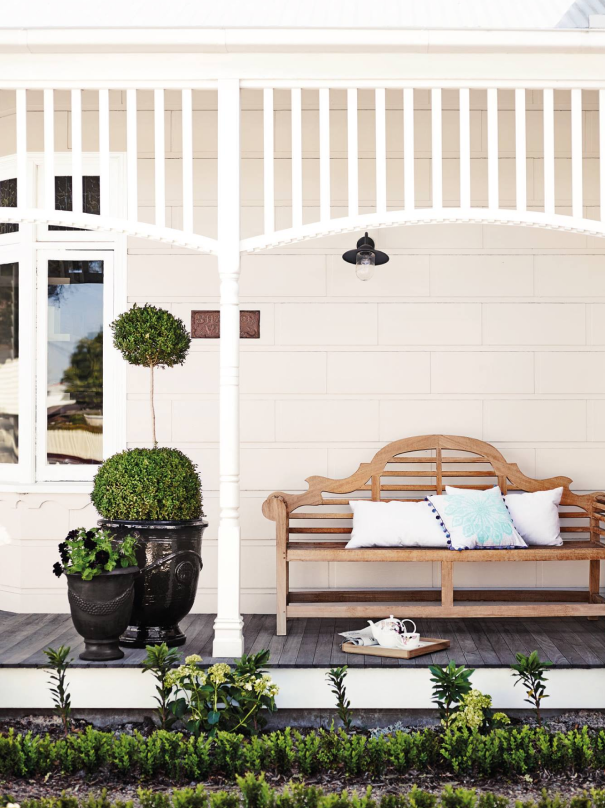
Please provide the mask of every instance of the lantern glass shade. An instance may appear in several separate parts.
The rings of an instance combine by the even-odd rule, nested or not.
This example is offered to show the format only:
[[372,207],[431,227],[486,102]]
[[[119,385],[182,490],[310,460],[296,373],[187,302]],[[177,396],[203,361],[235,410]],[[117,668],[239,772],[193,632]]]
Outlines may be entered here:
[[369,250],[358,251],[356,258],[356,274],[359,279],[364,281],[369,279],[374,275],[375,259],[375,255],[373,251]]

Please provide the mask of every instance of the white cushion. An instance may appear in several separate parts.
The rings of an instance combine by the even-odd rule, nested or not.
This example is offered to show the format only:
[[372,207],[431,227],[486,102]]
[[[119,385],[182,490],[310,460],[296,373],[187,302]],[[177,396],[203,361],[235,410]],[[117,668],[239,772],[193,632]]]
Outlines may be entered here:
[[505,504],[499,486],[483,491],[468,489],[462,489],[446,486],[446,495],[435,495],[428,497],[431,512],[439,516],[444,531],[452,549],[458,550],[469,549],[507,549],[527,546],[517,531]]
[[516,528],[528,545],[547,546],[559,546],[563,544],[560,532],[560,523],[558,507],[563,493],[563,487],[530,493],[512,493],[505,496],[505,501]]
[[447,540],[439,522],[431,512],[425,502],[397,502],[353,501],[349,504],[353,512],[353,525],[351,537],[345,548],[350,549],[368,547],[447,547]]

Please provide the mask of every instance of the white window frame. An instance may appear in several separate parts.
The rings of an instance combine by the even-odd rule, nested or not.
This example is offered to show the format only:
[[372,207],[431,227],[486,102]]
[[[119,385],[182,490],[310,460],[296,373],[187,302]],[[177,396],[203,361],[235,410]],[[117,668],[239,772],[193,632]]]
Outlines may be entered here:
[[[60,492],[90,484],[99,465],[49,465],[46,461],[46,375],[47,260],[91,259],[102,253],[111,255],[112,264],[110,284],[104,277],[104,384],[103,459],[126,447],[126,364],[112,345],[109,323],[119,314],[127,309],[126,269],[127,265],[127,237],[122,234],[98,231],[48,231],[47,225],[20,223],[18,232],[0,235],[0,263],[19,262],[20,347],[19,352],[19,445],[18,464],[0,464],[0,491],[52,490]],[[125,155],[113,152],[110,156],[110,185],[109,216],[123,218],[126,210],[124,173]],[[27,190],[28,207],[42,207],[44,180],[43,171],[44,153],[28,153]],[[17,174],[16,154],[0,158],[0,179],[14,178]],[[83,154],[82,167],[84,175],[100,175],[99,153]],[[72,174],[71,153],[55,153],[56,176]],[[44,283],[39,281],[41,261],[46,271]],[[41,329],[40,317],[45,323]]]

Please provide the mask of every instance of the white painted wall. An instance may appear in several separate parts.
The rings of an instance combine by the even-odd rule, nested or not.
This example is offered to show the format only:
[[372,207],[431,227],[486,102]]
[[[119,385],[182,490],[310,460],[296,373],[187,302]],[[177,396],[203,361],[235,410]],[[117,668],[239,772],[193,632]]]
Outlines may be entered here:
[[[274,525],[264,519],[259,508],[266,495],[276,489],[301,490],[308,475],[346,476],[387,441],[427,432],[459,433],[493,442],[529,476],[569,475],[578,490],[605,489],[605,378],[602,372],[605,343],[605,241],[566,233],[485,225],[437,225],[376,231],[377,246],[392,256],[369,283],[362,283],[339,255],[356,241],[352,236],[308,241],[289,249],[243,256],[241,287],[243,308],[261,309],[261,340],[242,342],[242,611],[274,611]],[[210,525],[204,539],[204,566],[195,610],[215,609],[218,506],[218,342],[195,340],[185,367],[156,374],[159,442],[181,447],[200,467]],[[67,611],[64,583],[50,575],[57,543],[72,526],[94,524],[95,514],[84,493],[0,494],[0,526],[10,543],[0,547],[0,609]],[[189,325],[191,309],[218,308],[216,259],[131,239],[128,251],[128,301],[165,306]],[[438,584],[438,570],[430,564],[378,565],[309,564],[292,566],[292,586],[430,586]],[[458,565],[455,582],[461,586],[586,586],[586,563]],[[242,237],[259,234],[263,226],[262,92],[245,90],[243,115]],[[214,93],[194,93],[195,117],[204,124],[195,143],[195,231],[216,237],[216,118]],[[275,90],[276,227],[290,226],[290,93]],[[304,222],[317,219],[319,184],[317,92],[303,90]],[[569,92],[555,92],[556,212],[568,212],[571,206]],[[154,217],[152,92],[141,93],[138,125],[140,210],[151,223]],[[599,218],[597,94],[584,92],[584,203],[587,216]],[[541,93],[528,91],[527,207],[541,209],[543,177]],[[387,91],[388,207],[403,207],[402,126],[400,93]],[[472,204],[487,204],[486,93],[471,92]],[[346,207],[347,184],[345,92],[332,92],[332,214]],[[180,112],[166,93],[167,225],[180,226]],[[500,206],[513,208],[515,196],[513,91],[500,91]],[[374,144],[373,93],[359,91],[360,205],[373,210]],[[429,92],[416,92],[416,201],[421,207],[431,204]],[[459,204],[457,94],[444,91],[444,205]],[[149,443],[145,372],[131,367],[128,376],[128,441],[131,446]],[[125,149],[125,98],[111,92],[112,152]],[[57,93],[56,150],[69,150],[68,97]],[[83,93],[84,151],[96,150],[94,94]],[[34,96],[29,111],[30,149],[39,149]],[[12,127],[0,127],[0,154],[13,153],[15,144],[1,134]],[[0,94],[6,119],[12,114],[10,97]]]

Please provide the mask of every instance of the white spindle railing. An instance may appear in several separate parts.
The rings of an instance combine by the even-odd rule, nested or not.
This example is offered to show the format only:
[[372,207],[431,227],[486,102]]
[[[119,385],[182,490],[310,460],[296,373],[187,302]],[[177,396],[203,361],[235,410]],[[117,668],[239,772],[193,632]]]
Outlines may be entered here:
[[109,93],[108,89],[99,89],[99,165],[100,187],[100,209],[101,215],[109,215],[110,185],[110,123],[109,100]]
[[274,183],[274,123],[273,88],[265,88],[264,93],[264,112],[263,116],[264,158],[264,232],[270,234],[274,232],[275,226],[274,200],[275,196]]
[[291,93],[291,132],[292,154],[291,164],[292,178],[292,227],[300,227],[302,223],[303,199],[302,172],[302,95],[300,89],[293,89]]
[[55,185],[54,156],[55,152],[54,143],[54,91],[51,89],[45,89],[43,103],[44,117],[44,207],[48,210],[55,211]]
[[27,189],[28,185],[27,178],[27,98],[25,89],[18,89],[16,92],[16,144],[17,166],[17,207],[27,207]]
[[498,90],[494,88],[487,89],[487,116],[488,160],[488,207],[493,210],[498,208],[499,204],[499,165],[498,142]]
[[467,209],[471,207],[471,156],[470,133],[470,93],[469,89],[463,88],[459,90],[459,120],[460,142],[460,208]]
[[347,127],[348,191],[348,210],[349,216],[357,216],[359,208],[358,173],[358,124],[357,101],[357,91],[354,87],[347,90]]
[[414,132],[414,92],[413,88],[405,88],[403,101],[404,151],[404,199],[405,209],[409,211],[413,210],[415,206],[415,155]]
[[329,221],[331,214],[331,187],[330,164],[330,92],[329,88],[320,88],[319,95],[320,163],[320,221]]
[[[377,87],[368,82],[269,82],[263,89],[263,200],[262,233],[242,240],[242,249],[253,250],[332,233],[401,224],[440,221],[491,221],[575,230],[605,235],[605,89],[599,89],[599,143],[585,159],[599,162],[600,189],[595,200],[585,199],[583,136],[584,86],[553,86],[542,88],[543,141],[536,151],[527,113],[527,88],[532,90],[531,105],[540,100],[535,83],[522,83],[521,88],[500,82],[483,88],[473,81],[455,89],[452,84],[419,83],[418,87],[381,79]],[[211,252],[216,250],[216,241],[195,233],[194,215],[196,126],[206,125],[206,118],[193,116],[196,85],[179,89],[182,136],[180,144],[167,143],[165,88],[153,87],[153,152],[139,152],[140,103],[143,97],[135,86],[125,87],[120,96],[115,85],[98,88],[98,173],[100,177],[100,216],[90,227],[130,233]],[[55,123],[65,97],[47,86],[43,89],[43,139],[42,182],[32,191],[27,144],[37,137],[28,130],[28,91],[23,86],[15,89],[17,208],[28,209],[28,220],[54,221],[88,230],[87,213],[83,212],[83,176],[91,167],[84,140],[83,88],[69,87],[69,102],[73,201],[71,212],[55,211],[55,173],[65,171],[65,147],[56,148]],[[276,232],[276,127],[282,116],[275,117],[274,88],[286,89],[290,95],[291,151],[291,221]],[[502,160],[510,158],[500,127],[511,118],[507,99],[500,90],[513,88],[515,192],[509,199],[498,181]],[[307,132],[310,119],[302,106],[302,91],[308,89],[318,111],[319,184],[306,180],[315,156],[303,152],[303,115]],[[111,127],[117,119],[109,104],[126,95],[126,126],[125,177],[120,172],[122,163],[111,150]],[[567,90],[558,99],[571,99],[571,147],[564,154],[557,129],[558,152],[555,157],[555,119],[559,127],[562,121],[555,112],[555,91]],[[152,200],[139,198],[138,170],[152,158],[154,181]],[[181,159],[182,197],[174,204],[175,191],[167,186],[167,167]],[[340,103],[336,90],[346,90],[346,156],[339,152]],[[528,199],[527,160],[542,159],[544,181],[530,185],[534,198]],[[400,108],[403,140],[398,149],[387,125],[393,108]],[[414,167],[417,159],[431,158],[429,180],[420,188]],[[557,161],[571,158],[571,185],[555,179]],[[182,205],[182,223],[178,229],[165,226],[170,204]],[[347,157],[347,189],[333,186],[342,155]],[[484,114],[485,140],[470,144],[476,115]],[[403,152],[403,188],[390,182],[399,154]],[[368,186],[365,168],[370,160],[375,170],[375,187]],[[459,161],[459,185],[452,183],[451,159]],[[156,211],[152,226],[138,218],[151,207]],[[487,176],[487,196],[477,193],[483,170]],[[600,206],[600,214],[585,214],[584,203]],[[471,113],[471,100],[487,99],[478,112]],[[451,130],[451,108],[458,111],[457,132]],[[429,113],[419,116],[416,108],[425,107],[428,89]],[[33,217],[28,204],[49,214]],[[244,120],[242,148],[246,150],[248,131]],[[368,118],[373,121],[374,133],[368,137]],[[315,221],[303,223],[315,208]],[[339,216],[333,213],[344,206],[348,209]],[[308,192],[317,187],[315,200]],[[4,220],[11,219],[4,208]]]
[[555,188],[554,135],[554,91],[550,88],[546,88],[543,93],[543,130],[544,143],[543,147],[544,161],[544,210],[546,214],[554,214],[555,210]]
[[182,116],[182,147],[183,217],[183,230],[187,233],[193,233],[193,207],[194,203],[193,190],[193,98],[191,89],[183,89],[181,94]]
[[156,226],[164,228],[165,224],[165,211],[166,207],[165,196],[165,131],[164,108],[164,89],[156,89],[154,92],[154,136],[155,158],[155,220]]
[[526,211],[527,206],[526,147],[526,98],[524,89],[515,89],[515,134],[516,188],[516,206],[517,210],[522,212]]
[[432,176],[432,207],[439,209],[443,207],[442,159],[442,94],[440,88],[433,88],[431,92],[431,112],[432,156],[431,162]]
[[571,90],[571,143],[572,165],[572,217],[580,219],[583,215],[583,157],[582,134],[582,90],[575,88]]
[[83,209],[82,193],[83,189],[82,168],[82,98],[80,89],[72,89],[71,96],[71,123],[72,151],[72,209],[74,213],[82,213]]
[[137,90],[130,87],[127,91],[127,136],[126,140],[127,162],[127,214],[130,221],[138,221],[138,152],[137,129]]
[[376,211],[382,213],[386,211],[387,207],[386,166],[386,94],[384,89],[376,89],[375,94],[375,147],[376,169]]

